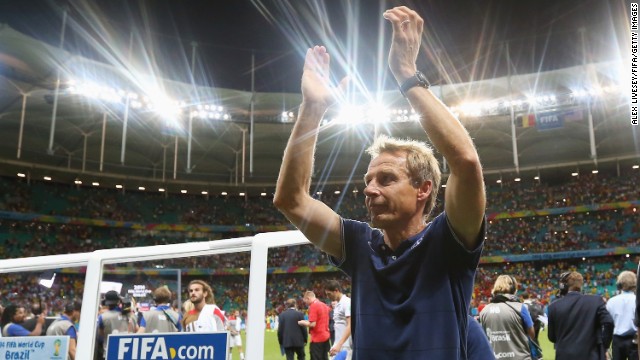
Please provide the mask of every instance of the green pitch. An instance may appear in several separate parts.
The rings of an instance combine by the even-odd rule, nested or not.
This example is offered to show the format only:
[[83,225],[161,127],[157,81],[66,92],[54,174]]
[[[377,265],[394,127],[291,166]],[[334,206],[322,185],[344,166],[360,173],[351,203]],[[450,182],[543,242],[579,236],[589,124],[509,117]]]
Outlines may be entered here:
[[[265,341],[264,360],[282,360],[285,358],[281,354],[277,339],[277,333],[273,331],[265,331]],[[544,356],[544,360],[555,360],[555,352],[552,343],[549,342],[546,331],[540,331],[539,338]],[[233,360],[237,360],[240,359],[237,349],[234,348],[233,355]],[[243,331],[243,343],[246,344],[246,339]]]

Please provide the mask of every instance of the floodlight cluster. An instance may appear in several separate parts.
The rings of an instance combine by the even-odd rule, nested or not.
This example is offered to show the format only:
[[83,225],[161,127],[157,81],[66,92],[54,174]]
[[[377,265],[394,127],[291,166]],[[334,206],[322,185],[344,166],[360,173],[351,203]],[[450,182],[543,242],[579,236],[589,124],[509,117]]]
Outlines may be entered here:
[[554,108],[581,104],[591,101],[595,101],[603,97],[609,96],[622,95],[622,87],[616,86],[607,86],[603,87],[595,87],[588,89],[575,89],[568,93],[555,94],[550,93],[535,95],[529,95],[511,100],[505,99],[494,99],[483,101],[467,102],[451,107],[451,111],[457,116],[474,117],[504,115],[510,114],[511,108],[517,113],[550,110]]
[[193,118],[203,119],[230,120],[232,115],[226,111],[223,106],[214,104],[200,104],[194,105],[188,104],[184,101],[177,101],[162,93],[150,94],[141,95],[135,92],[125,90],[88,81],[69,80],[66,90],[68,94],[81,96],[110,104],[117,104],[141,111],[148,111],[157,113],[166,116],[178,116],[190,113]]

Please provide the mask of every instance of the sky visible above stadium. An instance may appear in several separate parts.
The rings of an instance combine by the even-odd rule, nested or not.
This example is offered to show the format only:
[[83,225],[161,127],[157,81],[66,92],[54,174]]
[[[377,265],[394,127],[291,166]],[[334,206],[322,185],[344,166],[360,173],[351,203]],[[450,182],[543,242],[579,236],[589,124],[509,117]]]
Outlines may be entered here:
[[[252,0],[164,0],[134,1],[116,0],[28,1],[0,0],[0,21],[22,32],[53,45],[59,46],[63,6],[69,8],[64,47],[70,52],[132,70],[152,72],[157,76],[201,85],[246,90],[251,90],[251,72],[255,69],[255,90],[269,92],[298,92],[304,51],[311,45],[324,43],[332,54],[334,73],[340,77],[349,72],[359,85],[370,91],[395,87],[385,64],[391,28],[380,16],[384,10],[402,3],[417,10],[425,19],[425,36],[418,66],[436,84],[456,83],[507,75],[507,42],[512,73],[528,73],[582,64],[583,59],[581,35],[579,28],[583,27],[588,61],[616,60],[625,57],[628,40],[628,1],[574,0],[499,1],[473,0],[389,1],[368,0],[350,1],[327,0],[323,1],[300,0],[280,1]],[[255,68],[251,56],[255,55]]]

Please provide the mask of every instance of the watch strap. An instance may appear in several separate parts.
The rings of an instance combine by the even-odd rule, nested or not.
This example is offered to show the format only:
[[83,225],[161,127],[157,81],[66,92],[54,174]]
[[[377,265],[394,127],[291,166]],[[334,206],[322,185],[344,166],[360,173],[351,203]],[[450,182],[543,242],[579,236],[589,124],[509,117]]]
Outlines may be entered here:
[[426,78],[424,74],[417,70],[413,76],[406,80],[399,86],[401,94],[406,97],[406,92],[410,89],[414,87],[419,86],[425,88],[429,88],[430,84]]

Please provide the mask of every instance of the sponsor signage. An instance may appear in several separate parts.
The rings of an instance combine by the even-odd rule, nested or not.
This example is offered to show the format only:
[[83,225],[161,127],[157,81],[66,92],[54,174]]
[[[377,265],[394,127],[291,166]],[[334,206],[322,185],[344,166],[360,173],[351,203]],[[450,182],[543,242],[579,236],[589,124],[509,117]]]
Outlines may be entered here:
[[0,359],[15,359],[38,360],[67,360],[69,336],[39,336],[37,337],[8,337],[0,338]]
[[226,360],[228,348],[228,332],[213,332],[209,333],[186,333],[144,334],[113,334],[108,337],[106,360],[180,360],[184,359],[195,360]]

